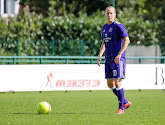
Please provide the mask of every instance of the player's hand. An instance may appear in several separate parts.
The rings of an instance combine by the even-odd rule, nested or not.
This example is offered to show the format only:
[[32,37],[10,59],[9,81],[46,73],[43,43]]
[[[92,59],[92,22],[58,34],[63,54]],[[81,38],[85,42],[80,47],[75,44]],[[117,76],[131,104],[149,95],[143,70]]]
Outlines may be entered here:
[[119,53],[115,58],[115,63],[118,64],[119,64],[121,56]]
[[97,63],[99,67],[100,65],[101,58],[100,56],[97,60]]

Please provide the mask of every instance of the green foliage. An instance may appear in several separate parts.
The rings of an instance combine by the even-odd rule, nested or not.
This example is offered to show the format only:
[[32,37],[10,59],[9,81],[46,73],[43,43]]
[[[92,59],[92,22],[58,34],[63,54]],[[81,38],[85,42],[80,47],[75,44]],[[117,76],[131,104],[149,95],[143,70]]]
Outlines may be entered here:
[[152,21],[153,20],[157,20],[159,14],[161,14],[161,10],[163,6],[163,5],[165,2],[165,0],[158,0],[160,1],[154,0],[145,0],[144,6],[145,5],[143,8],[146,12],[145,13],[143,16],[145,19],[148,19]]
[[157,41],[157,38],[155,37],[156,33],[155,27],[156,23],[154,22],[152,22],[148,20],[144,20],[142,16],[143,15],[133,13],[129,13],[134,10],[130,8],[124,8],[124,10],[123,11],[119,11],[118,13],[119,21],[123,23],[127,30],[128,31],[131,42],[131,44],[136,45],[143,45],[148,46],[154,44],[155,41]]
[[162,55],[165,56],[165,34],[164,36],[165,31],[164,26],[165,28],[165,14],[164,16],[165,12],[165,4],[164,4],[161,9],[161,12],[159,16],[160,21],[158,21],[158,26],[157,31],[158,33],[156,35],[159,40],[159,43]]
[[49,6],[49,1],[51,0],[20,0],[20,3],[19,4],[24,7],[25,7],[29,6],[28,7],[30,11],[31,12],[35,11],[37,14],[41,14],[42,12],[43,15],[47,15],[47,13]]
[[[57,53],[64,55],[66,54],[62,54],[65,50],[68,50],[68,48],[73,48],[73,46],[76,46],[77,48],[78,50],[80,45],[80,40],[84,40],[84,49],[85,55],[95,55],[97,54],[96,47],[98,51],[100,46],[101,33],[101,29],[103,25],[105,22],[104,16],[101,16],[105,14],[103,13],[98,12],[97,15],[88,16],[85,14],[83,13],[79,15],[82,15],[78,18],[74,15],[70,13],[70,14],[63,16],[55,16],[53,17],[51,16],[43,20],[43,25],[42,29],[44,36],[45,39],[54,40],[62,40],[61,43],[63,40],[63,49],[59,48],[57,49],[61,50],[60,53],[59,52],[55,52],[57,55]],[[70,46],[65,48],[65,47],[69,41],[71,42]],[[77,47],[76,45],[76,41],[79,41],[79,46],[77,43]],[[69,40],[74,40],[74,42],[73,42]],[[73,54],[74,55],[77,53]]]
[[[1,53],[9,53],[9,55],[16,55],[17,53],[17,40],[21,41],[23,42],[19,42],[20,44],[20,48],[21,55],[33,55],[33,52],[29,50],[31,50],[32,49],[30,43],[30,41],[32,41],[42,34],[41,28],[42,24],[42,18],[43,18],[42,14],[38,15],[37,16],[35,12],[30,13],[29,11],[25,9],[23,14],[19,15],[18,16],[13,18],[9,17],[6,21],[0,21],[4,23],[2,24],[3,28],[2,32],[0,35],[0,50],[1,48],[4,52]],[[22,51],[26,51],[25,53]],[[35,50],[36,49],[32,50],[35,51]],[[32,54],[29,54],[30,53]]]
[[[43,18],[42,14],[38,15],[34,12],[33,13],[29,13],[29,11],[25,9],[24,14],[20,15],[16,18],[9,18],[9,20],[7,24],[3,24],[9,32],[6,32],[6,35],[2,34],[1,33],[0,38],[5,38],[6,43],[6,47],[2,46],[3,48],[4,49],[11,52],[11,50],[9,46],[11,46],[8,40],[13,40],[15,41],[13,46],[15,50],[13,54],[16,55],[17,53],[17,42],[16,42],[19,38],[19,47],[20,55],[29,55],[27,56],[35,55],[33,56],[42,55],[51,55],[52,53],[52,40],[55,40],[55,54],[58,55],[80,55],[81,42],[79,41],[83,40],[84,42],[84,49],[85,55],[95,55],[97,54],[96,47],[98,51],[99,49],[100,45],[101,29],[103,25],[105,22],[105,17],[99,18],[105,13],[100,13],[100,11],[99,11],[95,14],[88,16],[84,13],[80,13],[81,16],[78,18],[74,15],[70,13],[64,16],[56,16],[56,11],[52,10],[55,5],[53,2],[54,6],[52,8],[50,7],[51,14],[49,14],[50,16]],[[4,43],[3,39],[1,39],[1,45],[5,44]],[[74,50],[71,48],[75,48],[74,52],[71,52]]]
[[35,11],[35,12],[40,14],[41,13],[45,16],[49,15],[50,7],[51,6],[53,5],[53,11],[57,11],[55,12],[59,15],[64,15],[69,13],[73,13],[74,15],[78,16],[80,12],[86,12],[88,16],[94,13],[98,10],[104,10],[110,4],[112,0],[93,0],[95,1],[89,0],[38,0],[40,1],[35,0],[31,1],[27,0],[21,0],[20,4],[24,7],[28,5],[28,7],[30,11],[31,12]]
[[[98,8],[98,10],[93,13],[93,11],[88,12],[88,8],[92,8],[91,4],[86,6],[89,1],[77,2],[79,1],[58,1],[50,0],[49,3],[50,6],[47,10],[47,16],[36,11],[31,12],[26,7],[21,15],[20,14],[16,17],[5,19],[0,18],[0,51],[1,55],[17,55],[19,48],[19,54],[31,56],[32,55],[36,56],[40,55],[44,56],[48,55],[52,55],[52,48],[56,56],[57,55],[80,55],[81,41],[82,39],[84,42],[84,48],[83,48],[85,56],[94,56],[98,55],[99,50],[101,43],[101,32],[102,26],[106,23],[106,19],[104,15],[105,12],[99,10],[105,10],[102,8]],[[150,16],[149,9],[155,10],[150,7],[147,7],[146,0],[133,0],[131,1],[127,0],[125,1],[116,1],[117,15],[118,21],[124,24],[128,32],[132,45],[143,45],[148,46],[157,43],[163,46],[165,38],[163,34],[164,30],[163,28],[159,29],[159,27],[163,27],[165,26],[164,22],[165,18],[163,14],[165,13],[163,7],[159,8],[157,14],[161,9],[162,13],[158,15],[154,15],[154,18],[147,18]],[[161,46],[161,52],[164,56],[165,48]],[[83,8],[76,12],[77,5]],[[24,6],[28,4],[28,1],[24,0]],[[53,46],[52,41],[55,40],[55,46]],[[36,5],[33,0],[31,4]],[[152,1],[154,5],[159,5]],[[154,20],[157,16],[159,20]],[[106,1],[103,6],[107,5]],[[94,2],[99,3],[98,0]],[[19,39],[19,46],[17,44]],[[43,3],[40,4],[43,5]]]

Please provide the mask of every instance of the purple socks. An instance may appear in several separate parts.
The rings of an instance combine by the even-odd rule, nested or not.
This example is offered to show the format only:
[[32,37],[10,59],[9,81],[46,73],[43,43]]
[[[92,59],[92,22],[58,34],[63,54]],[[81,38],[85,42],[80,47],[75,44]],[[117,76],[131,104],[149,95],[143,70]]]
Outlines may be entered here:
[[119,87],[119,88],[112,87],[111,89],[113,92],[118,98],[119,104],[119,108],[123,110],[123,105],[129,102],[125,99],[124,94],[124,89]]

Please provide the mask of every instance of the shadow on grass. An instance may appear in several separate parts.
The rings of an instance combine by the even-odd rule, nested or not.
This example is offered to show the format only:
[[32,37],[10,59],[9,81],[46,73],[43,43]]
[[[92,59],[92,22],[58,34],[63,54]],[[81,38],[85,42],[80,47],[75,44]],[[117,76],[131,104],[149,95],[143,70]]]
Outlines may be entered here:
[[[83,114],[81,115],[86,114],[91,115],[95,115],[99,114],[97,115],[101,114],[103,115],[106,114],[104,115],[109,114],[111,113],[105,113],[101,112],[103,113],[89,112],[76,112],[78,113],[74,112],[66,112],[56,113],[52,112],[49,114],[58,115],[79,115]],[[17,115],[45,115],[45,114],[31,113],[6,113],[4,114]]]
[[67,115],[74,114],[87,114],[91,115],[102,114],[111,114],[109,113],[102,113],[90,112],[79,112],[75,113],[76,112],[72,113],[53,113],[56,114],[61,115],[59,114],[63,115],[61,114],[67,114],[65,115],[69,114]]
[[5,113],[7,114],[20,115],[40,115],[37,113]]

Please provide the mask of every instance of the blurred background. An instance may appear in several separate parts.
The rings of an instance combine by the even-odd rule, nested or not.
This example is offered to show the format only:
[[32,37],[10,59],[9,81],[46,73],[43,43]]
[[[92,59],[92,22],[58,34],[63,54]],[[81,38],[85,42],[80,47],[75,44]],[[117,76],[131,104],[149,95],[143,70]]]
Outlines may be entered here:
[[[60,63],[61,59],[55,59],[55,57],[66,56],[64,63],[68,61],[68,56],[76,56],[80,60],[79,63],[96,63],[97,56],[99,52],[101,44],[101,32],[102,26],[106,23],[105,12],[105,8],[108,6],[114,6],[117,11],[117,20],[125,26],[129,35],[131,42],[126,52],[127,52],[128,63],[165,63],[165,34],[164,36],[165,28],[165,0],[160,0],[158,1],[152,0],[97,0],[93,1],[89,0],[16,0],[0,0],[0,64],[7,64],[13,63],[17,64],[22,60],[15,57],[26,57],[33,56],[33,61],[29,63],[37,63],[37,56],[43,57],[48,56],[46,57],[55,56],[46,62],[49,63]],[[95,59],[95,61],[89,61],[85,62],[84,59],[90,56],[92,60]],[[21,63],[28,63],[30,62],[24,59]],[[45,63],[42,61],[40,57],[40,63]],[[77,63],[73,61],[69,63]]]

